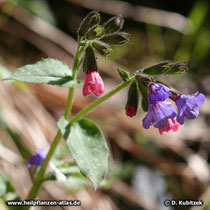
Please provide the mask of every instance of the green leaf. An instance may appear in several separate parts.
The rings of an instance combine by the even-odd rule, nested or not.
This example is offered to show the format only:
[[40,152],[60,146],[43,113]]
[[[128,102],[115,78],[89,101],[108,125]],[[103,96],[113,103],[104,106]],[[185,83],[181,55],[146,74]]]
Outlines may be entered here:
[[169,64],[170,61],[162,61],[162,62],[155,64],[151,66],[147,67],[142,70],[142,73],[149,75],[158,75],[162,74],[164,70],[164,66],[168,64]]
[[104,37],[100,38],[100,42],[101,41],[111,45],[122,45],[128,42],[130,38],[130,34],[123,32],[116,32],[116,33],[103,36]]
[[130,79],[130,73],[128,71],[122,70],[118,68],[117,69],[119,74],[123,81],[126,82]]
[[104,137],[102,133],[99,128],[95,124],[95,123],[87,119],[82,119],[71,125],[63,118],[61,118],[58,123],[58,127],[60,128],[61,132],[65,138],[69,149],[76,162],[84,176],[88,177],[91,181],[96,189],[104,178],[107,171],[108,163],[109,150]]
[[186,65],[186,63],[182,62],[173,63],[172,61],[162,61],[162,62],[155,64],[151,66],[145,68],[141,70],[136,71],[136,76],[139,73],[143,73],[149,75],[161,75],[161,74],[165,75],[178,74],[186,72],[188,69]]
[[72,80],[72,71],[67,65],[60,61],[51,58],[45,59],[44,59],[34,64],[26,65],[22,67],[19,68],[8,77],[3,80],[15,80],[23,82],[34,83],[42,83],[60,86],[65,87],[74,87],[80,84],[80,81],[76,81]]
[[[13,84],[20,90],[26,93],[30,93],[30,91],[26,84],[23,83],[18,81],[10,81],[15,83]],[[12,73],[8,70],[8,69],[3,66],[0,65],[0,79],[7,77]]]

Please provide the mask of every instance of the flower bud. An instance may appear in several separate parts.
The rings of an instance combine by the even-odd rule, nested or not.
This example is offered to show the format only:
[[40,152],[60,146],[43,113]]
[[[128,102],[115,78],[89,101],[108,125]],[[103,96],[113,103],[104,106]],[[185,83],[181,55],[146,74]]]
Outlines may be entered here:
[[84,37],[88,30],[96,25],[98,25],[100,21],[100,16],[98,12],[94,11],[93,11],[89,13],[83,20],[80,26],[78,32],[78,36],[81,37],[79,38]]
[[130,78],[130,73],[127,71],[117,68],[119,74],[121,78],[124,82],[127,82]]
[[148,110],[148,99],[149,95],[148,91],[148,87],[146,86],[142,83],[138,81],[138,85],[140,86],[138,86],[142,96],[141,106],[143,110],[143,111],[147,112]]
[[147,76],[137,75],[135,77],[138,83],[138,86],[142,96],[141,106],[143,110],[143,111],[147,112],[148,110],[148,99],[149,95],[148,90],[148,85],[151,81]]
[[85,55],[83,65],[83,70],[86,74],[87,73],[92,70],[98,71],[98,69],[95,56],[94,53],[94,52],[91,46],[88,46],[85,51]]
[[187,68],[186,63],[168,63],[170,64],[166,65],[165,66],[164,74],[170,74],[168,75],[173,74],[177,74],[184,73],[188,70],[188,66]]
[[123,32],[116,32],[118,33],[103,36],[100,40],[101,41],[102,41],[108,44],[113,45],[120,45],[124,44],[129,41],[130,37],[131,36],[127,33]]
[[128,95],[127,104],[125,108],[126,110],[126,115],[130,117],[132,117],[136,115],[138,107],[139,99],[139,92],[138,85],[136,81],[134,81],[130,86],[128,93]]
[[86,37],[88,40],[92,40],[100,37],[104,34],[104,28],[101,26],[96,26],[98,25],[95,26],[90,29],[89,30],[86,35]]
[[146,112],[148,111],[148,100],[145,100],[144,96],[143,98],[142,96],[141,106],[143,111]]
[[178,74],[186,72],[188,69],[186,65],[186,63],[174,63],[170,61],[162,61],[162,62],[155,64],[151,66],[147,67],[139,72],[149,75],[159,75],[164,74],[162,75]]
[[108,20],[104,25],[105,33],[108,34],[120,31],[122,29],[124,22],[124,18],[123,20],[122,16],[118,15],[120,16],[116,16]]
[[144,75],[145,76],[137,74],[135,77],[138,82],[147,87],[148,87],[148,85],[151,81],[148,76]]
[[98,41],[93,41],[92,45],[101,55],[106,57],[107,56],[111,53],[112,49],[111,46],[105,43]]

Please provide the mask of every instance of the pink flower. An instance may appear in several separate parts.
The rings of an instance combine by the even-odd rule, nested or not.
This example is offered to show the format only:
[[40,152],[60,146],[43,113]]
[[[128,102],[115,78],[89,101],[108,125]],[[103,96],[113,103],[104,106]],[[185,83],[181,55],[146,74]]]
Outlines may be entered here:
[[137,111],[137,106],[136,108],[135,104],[130,105],[128,104],[127,103],[125,110],[126,108],[126,115],[130,117],[131,117],[135,116]]
[[178,131],[178,129],[180,125],[176,119],[176,118],[172,119],[168,119],[168,121],[166,127],[162,129],[159,129],[159,131],[161,135],[166,133],[172,129],[174,132]]
[[98,72],[95,70],[91,71],[89,71],[86,75],[86,77],[83,88],[83,95],[86,96],[92,93],[93,93],[97,96],[99,96],[104,93],[104,85],[103,81],[100,76]]

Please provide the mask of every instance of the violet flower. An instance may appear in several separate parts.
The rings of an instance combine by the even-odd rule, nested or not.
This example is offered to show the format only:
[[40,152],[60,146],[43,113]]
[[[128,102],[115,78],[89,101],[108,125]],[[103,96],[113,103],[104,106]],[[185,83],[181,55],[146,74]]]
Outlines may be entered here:
[[43,162],[47,155],[46,151],[42,148],[37,150],[36,149],[36,154],[31,156],[29,160],[28,166],[26,167],[30,168],[34,165],[36,166],[40,166]]
[[99,96],[104,93],[104,85],[103,81],[100,76],[98,72],[95,70],[91,70],[93,71],[89,71],[86,75],[86,77],[83,88],[83,95],[86,96],[92,93],[93,93],[97,96]]
[[176,118],[172,119],[168,119],[168,121],[166,127],[162,129],[159,129],[159,132],[161,135],[166,133],[170,131],[171,130],[175,131],[174,132],[178,131],[178,129],[180,125],[176,119]]
[[196,93],[189,95],[183,95],[181,94],[177,97],[175,99],[176,104],[179,112],[177,117],[177,121],[181,124],[184,124],[184,120],[187,119],[194,119],[199,115],[199,111],[198,107],[204,104],[205,100],[205,96],[201,93],[196,92]]
[[173,103],[167,102],[158,102],[155,104],[149,105],[149,109],[147,114],[145,118],[143,120],[143,127],[146,129],[150,128],[152,124],[155,128],[162,129],[166,127],[168,120],[169,119],[173,119],[176,117],[177,113],[176,109],[171,105]]
[[154,104],[159,101],[163,101],[172,95],[171,93],[171,89],[162,84],[158,83],[149,83],[149,99],[148,101],[150,106],[150,104]]

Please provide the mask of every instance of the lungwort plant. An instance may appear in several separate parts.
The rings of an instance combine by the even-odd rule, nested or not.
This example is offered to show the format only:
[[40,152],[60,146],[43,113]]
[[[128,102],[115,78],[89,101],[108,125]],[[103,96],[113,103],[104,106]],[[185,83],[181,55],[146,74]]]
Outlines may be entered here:
[[[170,130],[177,131],[180,125],[183,125],[185,120],[193,119],[197,117],[199,113],[198,107],[204,103],[205,99],[204,95],[198,92],[191,95],[184,95],[178,92],[167,84],[157,81],[152,77],[155,75],[171,75],[180,74],[187,71],[186,63],[174,63],[170,61],[164,61],[154,65],[137,71],[132,76],[126,71],[119,69],[117,70],[123,82],[107,94],[103,95],[106,85],[100,75],[95,56],[95,51],[106,57],[112,52],[112,45],[122,45],[129,41],[131,35],[121,31],[124,21],[121,16],[113,17],[104,24],[100,26],[100,16],[98,12],[94,11],[87,15],[82,22],[78,31],[78,45],[72,69],[60,61],[50,58],[44,59],[34,64],[24,66],[18,69],[4,80],[16,80],[29,83],[42,83],[69,88],[68,100],[64,114],[58,122],[58,131],[53,141],[47,154],[42,150],[37,150],[37,153],[30,158],[28,167],[31,168],[34,164],[39,169],[35,177],[33,185],[27,198],[28,200],[36,198],[41,185],[46,178],[46,169],[62,137],[66,139],[66,144],[70,152],[83,175],[91,180],[96,190],[106,174],[108,166],[109,149],[104,136],[98,126],[91,120],[84,118],[85,115],[123,89],[129,86],[127,101],[125,107],[127,116],[134,117],[137,112],[140,98],[143,111],[147,112],[142,124],[145,129],[149,129],[152,126],[159,129],[160,134],[166,133]],[[82,83],[77,78],[77,73],[82,67],[85,78],[82,92],[84,96],[94,94],[101,97],[75,115],[70,120],[69,118],[74,97],[74,89]],[[170,99],[176,103],[166,102],[165,99]],[[173,104],[177,105],[174,108]]]

